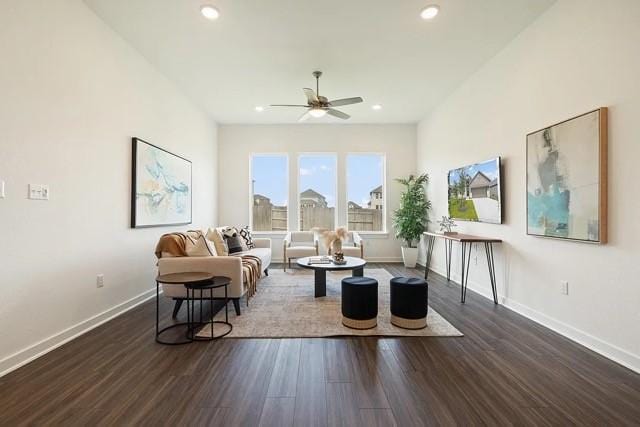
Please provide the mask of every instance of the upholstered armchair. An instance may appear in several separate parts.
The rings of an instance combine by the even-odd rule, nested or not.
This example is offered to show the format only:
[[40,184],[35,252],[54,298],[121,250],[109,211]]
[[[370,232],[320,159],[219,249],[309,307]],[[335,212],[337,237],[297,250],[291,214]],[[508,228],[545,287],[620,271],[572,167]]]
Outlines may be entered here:
[[286,271],[287,263],[291,268],[291,259],[300,258],[310,256],[314,256],[319,254],[318,247],[318,240],[316,234],[311,231],[293,231],[295,232],[290,232],[285,236],[283,244],[284,262],[284,271]]
[[[357,232],[351,231],[347,233],[347,237],[342,243],[342,251],[345,256],[348,256],[362,258],[364,259],[364,242],[360,235]],[[331,248],[329,248],[329,255],[331,255]]]

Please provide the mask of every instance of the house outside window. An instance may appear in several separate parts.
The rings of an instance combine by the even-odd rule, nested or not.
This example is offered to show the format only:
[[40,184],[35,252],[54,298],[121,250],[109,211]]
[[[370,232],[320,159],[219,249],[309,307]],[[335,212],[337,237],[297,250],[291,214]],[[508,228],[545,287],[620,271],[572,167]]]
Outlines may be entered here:
[[299,214],[299,230],[306,231],[314,228],[327,229],[334,229],[336,217],[336,191],[337,169],[337,158],[335,154],[303,154],[299,156],[298,166]]

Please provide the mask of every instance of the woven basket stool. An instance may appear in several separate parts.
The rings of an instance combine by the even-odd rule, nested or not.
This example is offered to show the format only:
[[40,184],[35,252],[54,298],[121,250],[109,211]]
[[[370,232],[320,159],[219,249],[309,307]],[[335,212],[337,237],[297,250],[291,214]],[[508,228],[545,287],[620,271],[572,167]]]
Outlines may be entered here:
[[354,329],[370,329],[377,326],[378,300],[377,298],[378,284],[377,280],[365,277],[349,277],[342,280],[341,284],[342,296],[342,324],[347,327]]
[[427,327],[428,295],[428,287],[427,283],[424,279],[416,278],[396,277],[391,279],[390,284],[390,300],[391,322],[395,326],[406,329],[421,329]]

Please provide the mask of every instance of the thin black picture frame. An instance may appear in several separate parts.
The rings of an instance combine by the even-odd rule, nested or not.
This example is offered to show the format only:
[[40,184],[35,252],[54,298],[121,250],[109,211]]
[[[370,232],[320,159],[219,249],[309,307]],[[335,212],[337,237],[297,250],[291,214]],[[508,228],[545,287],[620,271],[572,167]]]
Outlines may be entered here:
[[[131,228],[147,228],[185,225],[192,224],[193,220],[193,167],[191,161],[183,157],[136,137],[132,137],[132,157],[131,200]],[[145,144],[159,150],[163,151],[168,154],[183,160],[189,164],[190,186],[189,196],[190,213],[188,222],[154,224],[142,225],[137,225],[137,211],[136,206],[137,184],[137,173],[138,167],[137,162],[138,144]]]

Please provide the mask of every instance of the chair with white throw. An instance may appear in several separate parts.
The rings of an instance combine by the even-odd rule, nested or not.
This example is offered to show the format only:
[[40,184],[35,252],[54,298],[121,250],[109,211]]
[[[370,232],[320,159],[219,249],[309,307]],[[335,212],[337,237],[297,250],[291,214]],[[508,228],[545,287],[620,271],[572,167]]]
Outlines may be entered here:
[[291,259],[300,258],[310,256],[315,256],[319,254],[318,249],[318,240],[316,234],[312,231],[295,231],[287,233],[283,243],[284,263],[284,271],[286,271],[287,263],[291,268]]

